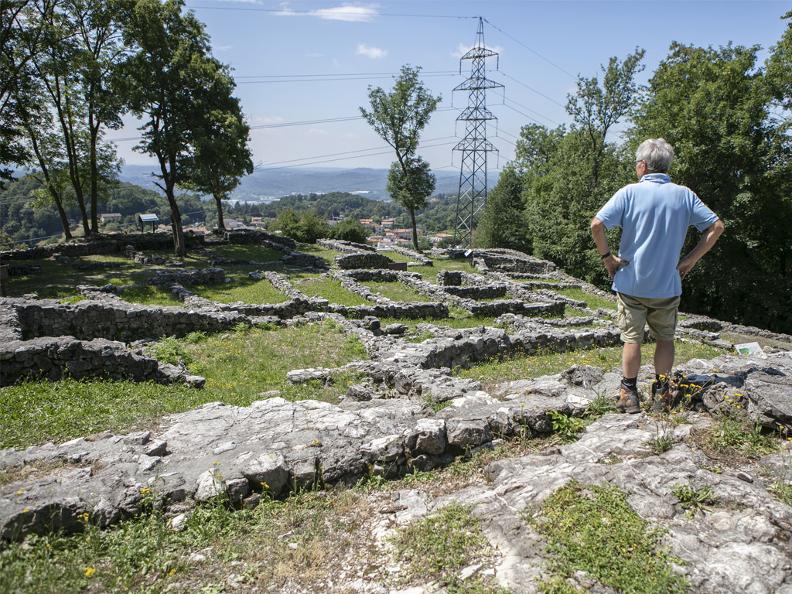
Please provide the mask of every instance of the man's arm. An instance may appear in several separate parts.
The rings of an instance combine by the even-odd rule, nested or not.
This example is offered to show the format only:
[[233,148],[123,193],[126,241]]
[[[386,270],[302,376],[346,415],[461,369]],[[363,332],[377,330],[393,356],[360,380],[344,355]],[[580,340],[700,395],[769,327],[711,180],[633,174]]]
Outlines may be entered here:
[[[605,224],[595,216],[591,222],[591,231],[598,253],[602,256],[610,252],[605,233]],[[612,279],[615,273],[624,263],[621,259],[611,254],[601,260],[602,261]]]
[[698,243],[693,250],[682,259],[678,266],[680,277],[684,279],[685,277],[695,265],[715,244],[725,229],[723,222],[719,219],[703,232],[703,233]]

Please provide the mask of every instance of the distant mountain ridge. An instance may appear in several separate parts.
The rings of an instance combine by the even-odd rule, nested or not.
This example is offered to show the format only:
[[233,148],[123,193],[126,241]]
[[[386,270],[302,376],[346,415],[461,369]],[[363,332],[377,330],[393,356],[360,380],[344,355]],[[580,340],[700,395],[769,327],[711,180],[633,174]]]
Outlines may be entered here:
[[[260,201],[267,202],[282,196],[297,193],[307,194],[311,193],[344,192],[358,193],[369,198],[379,200],[390,200],[389,195],[386,190],[388,169],[362,168],[284,168],[258,170],[242,179],[240,185],[232,194],[231,199],[246,201]],[[121,180],[136,184],[148,189],[159,190],[154,184],[154,167],[141,165],[124,165],[119,176]],[[458,187],[459,175],[458,171],[434,171],[437,183],[435,193],[456,194]],[[489,181],[491,188],[497,181],[497,173],[491,172]]]

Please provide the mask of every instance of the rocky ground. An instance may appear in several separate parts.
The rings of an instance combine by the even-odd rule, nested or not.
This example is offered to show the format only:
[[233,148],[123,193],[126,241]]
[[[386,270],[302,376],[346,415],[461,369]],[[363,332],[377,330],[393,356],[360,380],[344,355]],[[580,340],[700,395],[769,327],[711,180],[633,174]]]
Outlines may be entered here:
[[[327,276],[373,305],[344,306],[304,296],[285,275],[260,273],[289,299],[279,305],[218,304],[179,287],[178,294],[198,312],[131,305],[87,287],[88,302],[75,305],[26,298],[11,300],[0,321],[21,374],[37,368],[30,344],[64,338],[45,334],[53,324],[76,334],[68,340],[86,345],[124,327],[130,341],[144,339],[148,328],[172,326],[177,334],[226,330],[229,324],[296,326],[331,322],[362,345],[369,357],[334,368],[293,369],[286,376],[292,384],[332,383],[339,375],[356,377],[340,401],[288,400],[275,391],[245,405],[214,402],[163,417],[149,430],[85,435],[68,441],[0,450],[0,590],[25,591],[469,592],[792,592],[792,339],[693,316],[682,322],[679,337],[724,349],[720,357],[679,365],[677,409],[665,414],[618,415],[612,407],[620,376],[609,368],[579,365],[551,375],[479,381],[459,376],[458,370],[508,358],[596,349],[619,343],[608,312],[576,297],[580,295],[607,304],[607,296],[554,270],[551,264],[508,251],[473,254],[477,272],[443,269],[436,284],[417,272],[354,268],[389,265],[381,255],[339,244],[345,270],[331,270]],[[773,343],[764,354],[748,357],[727,353],[726,333]],[[487,327],[455,328],[448,324],[450,307],[477,315],[497,315]],[[400,286],[390,296],[419,293],[431,302],[403,303],[370,288]],[[147,356],[130,343],[111,343],[127,360]],[[80,358],[86,376],[107,374],[108,354],[99,368]],[[371,313],[398,310],[401,322],[385,325]],[[411,307],[419,318],[431,311],[431,322],[408,325]],[[640,376],[645,387],[652,378],[648,366]],[[582,315],[562,315],[567,306]],[[150,357],[155,369],[170,369]],[[172,372],[188,377],[183,365]]]

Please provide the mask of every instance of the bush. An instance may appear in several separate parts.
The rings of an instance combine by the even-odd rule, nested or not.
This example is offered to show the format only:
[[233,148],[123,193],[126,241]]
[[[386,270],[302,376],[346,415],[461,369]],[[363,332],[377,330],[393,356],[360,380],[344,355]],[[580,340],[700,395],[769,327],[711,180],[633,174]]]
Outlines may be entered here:
[[306,212],[298,214],[293,209],[287,209],[279,213],[277,218],[272,225],[273,229],[281,231],[284,235],[302,243],[315,243],[317,239],[331,237],[330,228],[326,221],[318,216],[315,212]]
[[350,217],[340,222],[331,229],[331,237],[335,239],[360,243],[365,243],[370,234],[368,230],[356,220]]

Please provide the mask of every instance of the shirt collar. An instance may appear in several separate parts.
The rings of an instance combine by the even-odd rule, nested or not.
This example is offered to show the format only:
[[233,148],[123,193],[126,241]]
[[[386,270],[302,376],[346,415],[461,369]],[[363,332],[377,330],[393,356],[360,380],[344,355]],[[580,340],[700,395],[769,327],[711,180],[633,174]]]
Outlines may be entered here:
[[648,173],[641,177],[641,182],[646,181],[658,183],[669,183],[670,179],[669,175],[665,173]]

